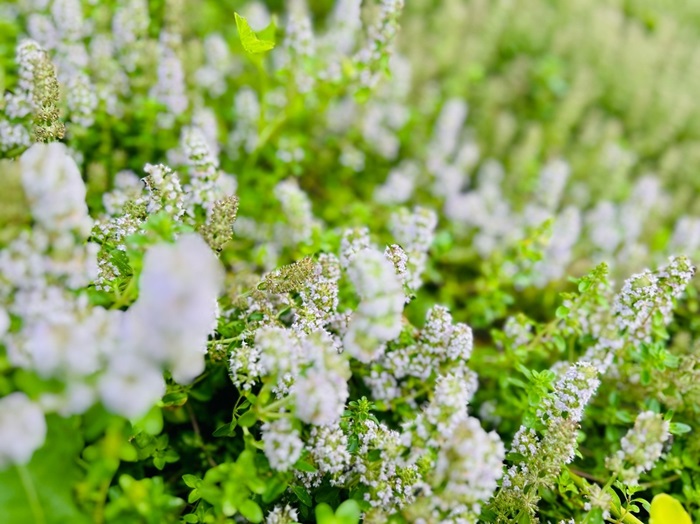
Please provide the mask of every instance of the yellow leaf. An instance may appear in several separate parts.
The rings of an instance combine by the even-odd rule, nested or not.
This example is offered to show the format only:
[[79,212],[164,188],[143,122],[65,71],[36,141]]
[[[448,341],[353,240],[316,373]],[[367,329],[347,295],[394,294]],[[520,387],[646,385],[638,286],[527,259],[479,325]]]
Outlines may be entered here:
[[651,515],[650,524],[692,524],[692,520],[679,501],[667,494],[659,494],[654,497],[651,504],[650,517]]

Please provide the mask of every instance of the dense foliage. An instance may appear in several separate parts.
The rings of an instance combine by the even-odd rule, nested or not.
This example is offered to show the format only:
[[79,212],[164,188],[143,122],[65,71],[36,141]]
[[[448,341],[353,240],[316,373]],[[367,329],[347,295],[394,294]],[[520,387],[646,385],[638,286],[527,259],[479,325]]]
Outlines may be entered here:
[[321,523],[684,523],[700,518],[700,316],[693,262],[700,256],[700,201],[697,197],[700,133],[699,76],[688,73],[700,66],[700,3],[643,0],[410,0],[304,0],[256,2],[201,0],[22,0],[0,3],[0,401],[0,520],[4,523],[316,522]]

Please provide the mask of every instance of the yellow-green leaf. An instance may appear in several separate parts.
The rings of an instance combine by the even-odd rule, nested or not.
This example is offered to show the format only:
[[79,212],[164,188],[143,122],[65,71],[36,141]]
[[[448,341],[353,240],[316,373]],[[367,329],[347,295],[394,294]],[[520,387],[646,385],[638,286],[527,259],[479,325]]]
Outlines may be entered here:
[[650,517],[650,524],[692,524],[692,520],[679,501],[667,494],[659,494],[654,497],[651,504]]
[[267,52],[274,48],[275,44],[273,40],[259,38],[258,36],[251,28],[245,17],[240,16],[238,13],[234,13],[236,23],[242,45],[245,51],[251,54],[257,54]]

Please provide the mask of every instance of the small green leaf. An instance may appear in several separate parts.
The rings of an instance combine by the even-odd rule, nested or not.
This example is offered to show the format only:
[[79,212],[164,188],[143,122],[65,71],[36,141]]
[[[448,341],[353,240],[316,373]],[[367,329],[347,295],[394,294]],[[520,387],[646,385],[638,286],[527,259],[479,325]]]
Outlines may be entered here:
[[214,438],[215,437],[223,437],[230,436],[232,433],[232,424],[228,423],[218,427],[213,433]]
[[678,435],[684,434],[689,432],[693,429],[689,425],[682,423],[674,422],[669,424],[669,430],[671,434]]
[[560,353],[563,353],[566,349],[567,345],[565,340],[561,335],[557,334],[552,337],[552,340],[555,346]]
[[188,503],[192,504],[198,500],[202,497],[199,491],[199,490],[194,489],[188,496],[188,500],[187,498]]
[[243,502],[238,509],[242,516],[246,518],[249,522],[257,523],[262,522],[263,518],[263,514],[262,510],[259,505],[252,500],[248,499]]
[[192,488],[196,488],[199,481],[199,478],[194,475],[190,474],[186,474],[182,477],[184,482],[188,487]]
[[269,51],[275,47],[275,41],[264,39],[260,39],[252,29],[245,18],[236,13],[234,13],[236,25],[237,26],[241,43],[245,51],[250,54],[257,54]]
[[257,415],[254,411],[250,410],[237,419],[237,424],[242,427],[250,427],[254,425],[258,420]]
[[317,505],[315,509],[315,514],[318,524],[333,524],[336,522],[334,513],[332,509],[327,503],[322,503]]
[[262,495],[262,499],[263,503],[267,504],[278,498],[286,490],[288,483],[285,481],[278,478],[273,478],[267,482],[265,491]]
[[163,406],[180,406],[184,405],[187,401],[188,397],[187,393],[181,392],[175,392],[166,394],[162,399]]
[[302,504],[311,508],[312,504],[312,500],[307,490],[302,486],[292,486],[292,490]]
[[295,469],[305,472],[314,473],[318,470],[313,465],[303,460],[299,460],[294,464]]
[[359,522],[361,514],[361,510],[358,504],[355,500],[350,499],[343,502],[336,510],[335,514],[340,523],[341,524],[356,524]]

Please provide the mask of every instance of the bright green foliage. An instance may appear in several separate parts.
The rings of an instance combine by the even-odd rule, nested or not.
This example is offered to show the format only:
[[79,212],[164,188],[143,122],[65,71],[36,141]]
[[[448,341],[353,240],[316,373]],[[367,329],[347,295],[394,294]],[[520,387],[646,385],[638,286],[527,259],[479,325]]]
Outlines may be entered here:
[[238,29],[240,40],[243,47],[247,53],[254,54],[264,53],[273,49],[275,45],[274,40],[262,39],[251,29],[246,18],[242,17],[238,13],[234,13],[236,25]]

